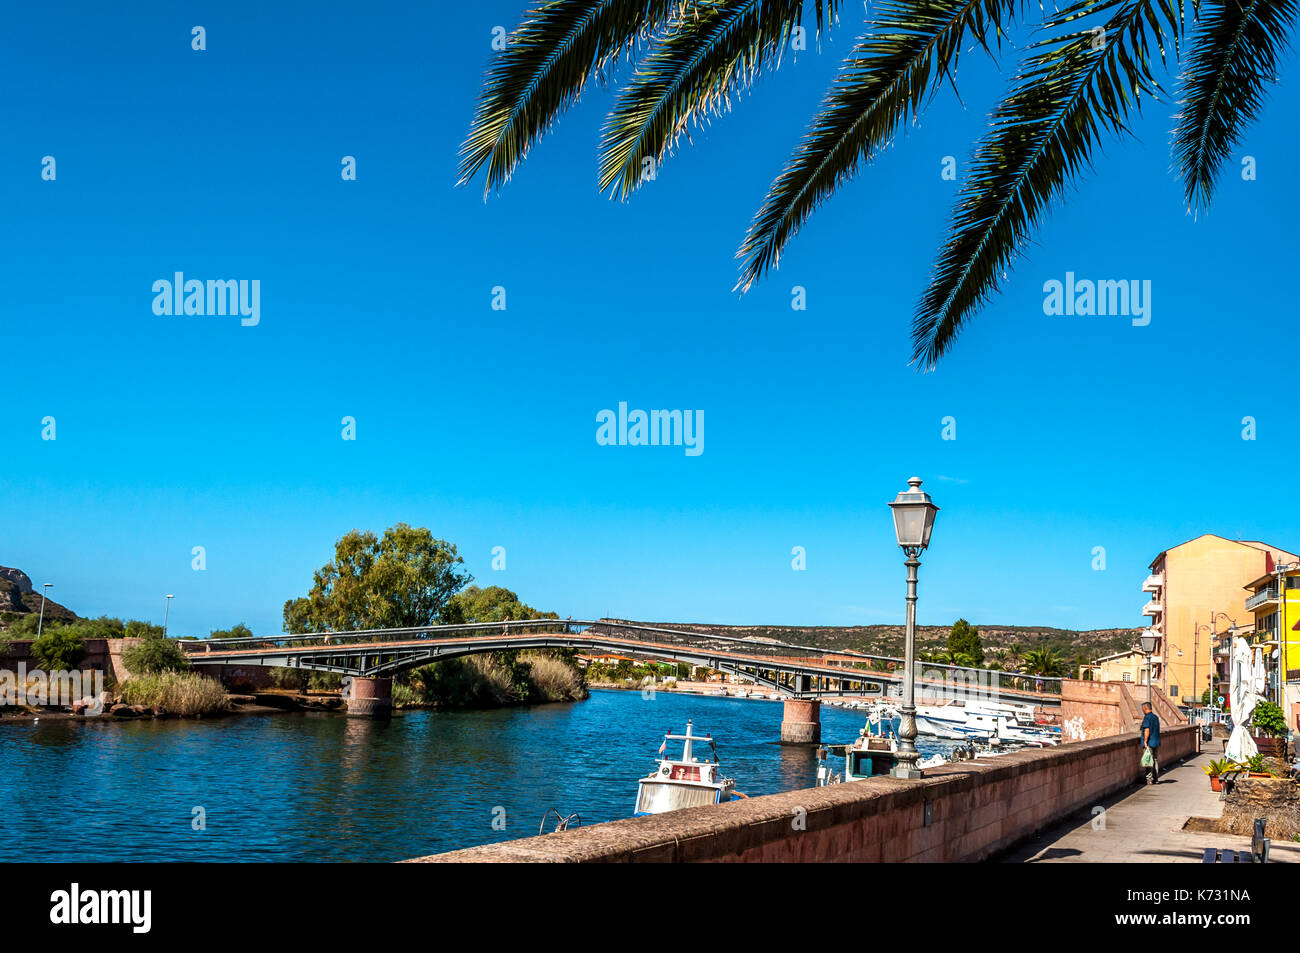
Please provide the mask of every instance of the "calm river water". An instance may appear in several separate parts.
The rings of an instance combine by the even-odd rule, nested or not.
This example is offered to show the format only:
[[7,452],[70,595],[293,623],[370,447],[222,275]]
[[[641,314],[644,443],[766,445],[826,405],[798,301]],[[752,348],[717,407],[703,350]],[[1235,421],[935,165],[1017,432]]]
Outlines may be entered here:
[[[713,733],[724,771],[750,796],[810,787],[815,779],[815,752],[778,746],[781,703],[662,693],[646,700],[638,692],[597,691],[585,702],[474,712],[414,712],[380,723],[322,714],[245,716],[205,721],[172,720],[107,723],[63,720],[0,725],[0,797],[9,836],[0,841],[0,861],[389,861],[535,834],[548,809],[580,813],[584,825],[630,816],[638,778],[652,771],[664,731],[681,732],[690,717],[697,731]],[[822,706],[823,741],[850,741],[864,724],[864,714]],[[196,808],[201,808],[206,830],[195,830]],[[505,830],[494,829],[493,819],[504,817]],[[923,755],[939,750],[921,740]]]

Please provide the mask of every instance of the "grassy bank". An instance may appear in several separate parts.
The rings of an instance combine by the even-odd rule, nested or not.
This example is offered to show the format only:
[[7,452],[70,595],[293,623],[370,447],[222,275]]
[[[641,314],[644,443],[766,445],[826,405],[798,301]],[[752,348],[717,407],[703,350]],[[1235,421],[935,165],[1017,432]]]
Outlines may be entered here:
[[192,672],[165,672],[154,674],[138,675],[118,684],[116,690],[120,703],[128,705],[141,705],[167,714],[185,717],[223,713],[229,709],[225,690],[214,680]]
[[443,661],[415,670],[404,678],[400,677],[393,684],[394,703],[399,707],[489,708],[585,699],[589,693],[571,652],[521,651],[517,652],[496,652]]

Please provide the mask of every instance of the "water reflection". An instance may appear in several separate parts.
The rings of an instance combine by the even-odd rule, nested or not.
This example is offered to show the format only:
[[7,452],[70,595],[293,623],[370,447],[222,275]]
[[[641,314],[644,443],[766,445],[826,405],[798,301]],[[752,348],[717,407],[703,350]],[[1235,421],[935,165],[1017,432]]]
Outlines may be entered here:
[[[480,712],[412,712],[385,723],[328,714],[246,716],[221,720],[0,724],[0,796],[12,829],[26,831],[47,850],[42,859],[77,861],[160,860],[392,860],[535,834],[546,810],[581,814],[584,825],[631,815],[637,779],[652,771],[664,731],[680,732],[690,717],[699,731],[713,734],[724,772],[736,779],[736,789],[752,796],[811,786],[816,775],[814,750],[777,745],[782,708],[778,702],[710,697],[597,691],[586,702]],[[863,714],[822,706],[823,741],[849,742],[863,725]],[[12,838],[0,844],[0,860],[27,859]],[[192,829],[195,806],[206,812],[206,831]]]

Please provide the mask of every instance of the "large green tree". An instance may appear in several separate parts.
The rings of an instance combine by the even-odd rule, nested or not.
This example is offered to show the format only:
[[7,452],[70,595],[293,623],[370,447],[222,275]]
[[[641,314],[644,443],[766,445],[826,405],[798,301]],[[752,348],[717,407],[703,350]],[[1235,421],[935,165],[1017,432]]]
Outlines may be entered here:
[[461,569],[463,562],[454,544],[435,538],[429,530],[398,523],[377,537],[373,532],[353,530],[336,541],[335,558],[316,571],[308,596],[286,601],[283,614],[286,631],[293,633],[421,626],[438,623],[449,599],[473,579]]
[[978,629],[963,618],[958,620],[953,626],[948,637],[948,651],[955,656],[963,656],[969,660],[969,664],[979,666],[984,662],[984,652]]
[[[740,246],[739,289],[746,289],[777,265],[781,252],[816,208],[887,147],[904,125],[915,120],[942,84],[953,85],[959,52],[980,49],[996,60],[1010,31],[1037,28],[983,139],[976,145],[931,277],[913,316],[913,359],[929,368],[950,348],[961,326],[995,293],[1052,204],[1061,200],[1106,138],[1125,136],[1143,97],[1160,98],[1159,73],[1178,73],[1173,156],[1190,207],[1208,207],[1217,178],[1247,126],[1258,117],[1300,12],[1299,0],[1069,0],[1059,10],[1015,0],[872,0],[869,19],[784,169],[775,177]],[[593,79],[609,79],[623,58],[634,60],[602,129],[598,186],[623,199],[655,177],[654,170],[694,127],[708,122],[794,50],[812,48],[845,5],[839,0],[552,0],[533,6],[491,63],[461,156],[460,181],[466,183],[485,167],[485,191],[502,188],[528,152]],[[807,39],[807,19],[818,36]]]
[[516,593],[503,587],[495,586],[484,588],[472,585],[450,598],[441,615],[441,621],[448,623],[485,623],[512,620],[555,619],[559,616],[554,612],[542,612],[522,603]]

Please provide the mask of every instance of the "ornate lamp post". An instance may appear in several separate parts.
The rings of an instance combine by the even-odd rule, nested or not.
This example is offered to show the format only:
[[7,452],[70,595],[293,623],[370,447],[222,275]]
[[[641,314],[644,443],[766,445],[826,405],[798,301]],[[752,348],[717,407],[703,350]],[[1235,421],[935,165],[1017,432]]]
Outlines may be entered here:
[[1141,650],[1146,657],[1147,667],[1147,701],[1150,702],[1152,698],[1152,674],[1151,657],[1155,650],[1159,638],[1151,629],[1147,629],[1140,637]]
[[929,495],[920,489],[922,481],[914,476],[908,480],[909,489],[898,494],[895,500],[889,504],[892,509],[897,541],[907,557],[905,564],[908,568],[905,650],[905,667],[897,762],[891,773],[895,778],[914,779],[922,777],[922,771],[916,766],[920,756],[914,744],[917,733],[915,699],[915,637],[918,557],[928,546],[938,508],[933,504]]

